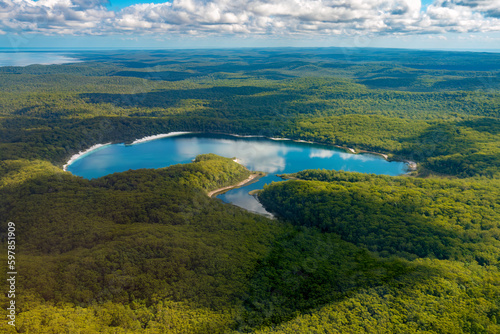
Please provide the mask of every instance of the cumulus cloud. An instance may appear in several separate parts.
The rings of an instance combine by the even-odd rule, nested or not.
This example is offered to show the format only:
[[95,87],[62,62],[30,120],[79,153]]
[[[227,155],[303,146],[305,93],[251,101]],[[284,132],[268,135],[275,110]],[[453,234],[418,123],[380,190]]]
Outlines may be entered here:
[[500,0],[437,0],[422,11],[421,0],[174,0],[170,2],[133,5],[116,12],[107,8],[108,0],[0,0],[0,31],[8,33],[34,32],[48,34],[178,34],[205,35],[209,34],[224,35],[230,34],[257,35],[353,35],[370,33],[375,34],[399,34],[500,31]]
[[483,13],[487,16],[499,18],[500,16],[500,0],[450,0],[442,1],[442,0],[438,3],[442,6],[448,7],[461,6],[470,8],[474,11]]
[[16,32],[38,32],[50,34],[54,33],[63,34],[71,34],[78,33],[83,34],[98,33],[104,21],[114,19],[115,13],[106,10],[101,1],[95,0],[41,0],[37,1],[25,0],[0,0],[0,29],[4,30],[9,33]]
[[422,27],[428,30],[433,31],[445,32],[449,31],[454,32],[477,32],[500,31],[500,25],[499,14],[500,8],[500,0],[439,0],[427,8],[427,11],[423,14]]

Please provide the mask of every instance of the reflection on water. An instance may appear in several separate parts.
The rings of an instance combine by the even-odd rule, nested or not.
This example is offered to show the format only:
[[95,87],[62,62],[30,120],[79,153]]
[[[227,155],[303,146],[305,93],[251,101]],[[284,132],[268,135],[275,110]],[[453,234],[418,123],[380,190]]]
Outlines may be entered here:
[[302,150],[296,147],[288,146],[282,143],[276,143],[271,141],[267,142],[262,142],[253,143],[243,150],[243,157],[241,158],[242,164],[251,170],[263,171],[264,172],[269,173],[284,172],[286,165],[286,157],[292,152],[301,152]]
[[195,137],[179,139],[176,148],[177,155],[188,157],[193,157],[199,154],[210,152],[227,157],[237,157],[241,163],[251,170],[262,171],[268,173],[274,173],[284,171],[286,163],[285,157],[289,152],[296,151],[300,153],[301,149],[266,140],[253,138],[251,139],[245,138],[217,139],[216,145],[211,141],[207,142],[206,138],[199,138]]
[[267,172],[268,175],[251,184],[238,189],[231,190],[217,197],[226,202],[232,203],[253,212],[266,213],[264,209],[254,197],[247,193],[253,189],[262,189],[264,185],[282,180],[276,174],[297,172],[307,169],[322,169],[352,171],[367,173],[394,175],[400,175],[407,171],[406,164],[399,162],[389,162],[379,156],[368,154],[351,154],[335,148],[314,144],[289,141],[279,141],[262,138],[246,138],[223,135],[197,134],[186,134],[178,136],[163,138],[133,145],[116,144],[107,146],[81,157],[68,166],[68,171],[89,179],[131,169],[167,167],[174,164],[191,162],[198,154],[213,153],[230,158],[236,157],[250,170]]
[[339,158],[343,159],[344,160],[358,160],[364,162],[370,161],[374,159],[372,158],[384,159],[380,157],[369,153],[363,154],[354,154],[342,152],[338,154]]
[[235,189],[227,193],[223,196],[225,202],[234,204],[234,205],[245,208],[246,210],[264,215],[271,216],[263,207],[258,201],[255,197],[248,195],[249,190],[244,187],[242,188]]
[[309,158],[330,158],[333,156],[334,152],[334,151],[322,149],[311,149],[311,151],[309,155]]

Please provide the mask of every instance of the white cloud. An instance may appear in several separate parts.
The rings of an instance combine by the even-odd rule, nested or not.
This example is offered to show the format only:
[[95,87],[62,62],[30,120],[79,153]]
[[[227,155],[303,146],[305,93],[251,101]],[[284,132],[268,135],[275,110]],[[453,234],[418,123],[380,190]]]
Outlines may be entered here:
[[331,158],[334,154],[335,152],[330,150],[318,149],[312,149],[309,155],[309,158]]
[[102,33],[102,23],[107,20],[114,18],[115,13],[105,9],[102,2],[93,0],[41,0],[37,1],[23,0],[0,0],[0,28],[9,33],[14,33],[37,32],[49,34],[81,34]]
[[421,0],[231,0],[178,0],[162,3],[137,4],[116,12],[106,8],[107,0],[0,0],[0,31],[7,33],[80,34],[153,34],[228,35],[307,35],[325,36],[329,35],[396,34],[463,32],[475,32],[500,31],[500,0],[438,0],[422,10]]
[[485,14],[485,16],[497,17],[498,19],[500,16],[500,0],[443,0],[439,0],[438,3],[441,6],[451,7],[458,6],[467,7],[471,9],[476,12],[481,12]]
[[500,1],[484,1],[480,0],[450,1],[439,1],[429,6],[423,16],[425,21],[423,28],[432,29],[432,31],[445,32],[457,32],[461,33],[472,32],[477,32],[500,31],[500,21],[497,17],[492,17],[491,13],[496,8],[497,12],[500,8]]

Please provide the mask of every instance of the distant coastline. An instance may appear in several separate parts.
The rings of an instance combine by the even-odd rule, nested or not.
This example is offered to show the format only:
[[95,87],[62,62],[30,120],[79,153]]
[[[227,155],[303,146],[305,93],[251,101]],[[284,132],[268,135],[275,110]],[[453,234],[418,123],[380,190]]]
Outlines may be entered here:
[[33,65],[53,65],[57,64],[80,63],[84,61],[74,56],[78,56],[72,52],[48,51],[13,51],[2,49],[0,49],[0,67],[5,67],[9,66],[14,67],[23,67]]

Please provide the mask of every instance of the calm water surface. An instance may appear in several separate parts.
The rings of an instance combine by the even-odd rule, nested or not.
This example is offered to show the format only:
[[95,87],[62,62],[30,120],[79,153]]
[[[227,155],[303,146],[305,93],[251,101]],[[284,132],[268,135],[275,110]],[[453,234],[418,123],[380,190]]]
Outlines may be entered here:
[[249,191],[263,188],[264,184],[283,180],[275,174],[292,173],[307,169],[327,169],[390,175],[393,176],[407,173],[407,165],[401,162],[389,162],[377,155],[367,154],[351,154],[338,149],[322,145],[281,140],[273,140],[262,138],[246,138],[224,135],[200,134],[185,134],[177,136],[158,139],[133,145],[117,144],[102,147],[83,156],[68,166],[67,170],[74,174],[89,179],[131,169],[150,168],[159,168],[181,163],[190,163],[198,154],[211,153],[230,158],[236,157],[250,170],[267,172],[268,175],[253,183],[244,187],[232,190],[217,196],[225,202],[232,203],[250,211],[267,214],[265,210],[253,196],[248,195]]
[[70,54],[65,53],[51,52],[0,52],[0,66],[26,66],[36,64],[48,65],[49,64],[57,64],[72,63],[81,62],[77,58],[73,58]]

